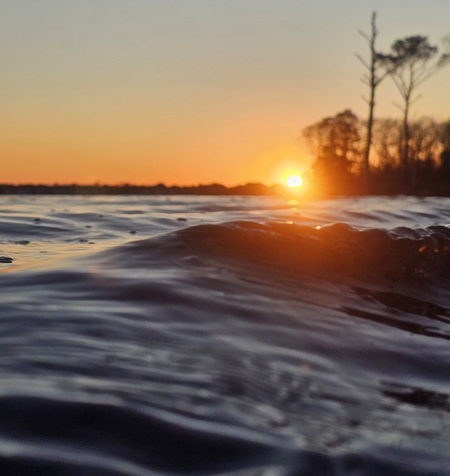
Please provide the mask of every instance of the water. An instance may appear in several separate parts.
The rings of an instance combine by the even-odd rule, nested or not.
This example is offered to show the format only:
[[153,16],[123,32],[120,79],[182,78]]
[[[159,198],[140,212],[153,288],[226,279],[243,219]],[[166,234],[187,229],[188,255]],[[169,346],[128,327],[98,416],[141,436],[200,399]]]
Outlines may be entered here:
[[450,475],[450,200],[441,198],[356,198],[312,202],[256,197],[57,197],[3,196],[0,200],[0,366],[0,474],[10,475],[142,475],[165,474],[303,475]]

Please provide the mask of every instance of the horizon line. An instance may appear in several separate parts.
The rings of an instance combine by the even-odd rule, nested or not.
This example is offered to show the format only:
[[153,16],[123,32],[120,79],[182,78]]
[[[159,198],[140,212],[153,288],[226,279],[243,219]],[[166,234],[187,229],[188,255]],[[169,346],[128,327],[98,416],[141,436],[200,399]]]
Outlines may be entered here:
[[0,187],[48,187],[52,188],[65,187],[92,187],[119,188],[124,187],[147,188],[189,188],[216,187],[230,189],[254,186],[259,186],[269,188],[277,187],[283,185],[280,183],[274,183],[270,185],[262,182],[253,182],[239,183],[235,185],[226,185],[219,182],[215,182],[192,184],[183,185],[175,184],[168,184],[161,182],[150,184],[139,184],[131,182],[109,183],[96,182],[90,183],[66,182],[61,183],[57,182],[50,183],[40,182],[23,182],[19,183],[5,182],[0,182]]

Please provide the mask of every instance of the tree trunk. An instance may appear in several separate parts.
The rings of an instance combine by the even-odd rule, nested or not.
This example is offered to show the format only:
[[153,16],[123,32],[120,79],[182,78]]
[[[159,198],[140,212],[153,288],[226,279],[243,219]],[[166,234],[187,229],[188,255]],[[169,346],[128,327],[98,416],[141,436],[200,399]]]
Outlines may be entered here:
[[372,142],[374,113],[375,103],[375,87],[371,87],[371,94],[369,104],[369,115],[367,125],[367,134],[365,151],[364,156],[364,160],[363,175],[364,185],[366,188],[369,182],[370,172],[370,153]]
[[410,101],[410,97],[408,94],[405,99],[405,103],[403,123],[403,154],[402,160],[403,164],[405,185],[407,188],[411,187],[412,176],[410,164],[410,153],[409,144],[410,138],[409,117]]
[[363,172],[363,185],[366,191],[369,185],[370,171],[370,152],[372,144],[373,126],[375,103],[375,94],[377,85],[378,85],[376,76],[377,56],[375,44],[377,36],[376,19],[376,12],[373,12],[371,22],[371,34],[369,42],[371,56],[370,59],[370,71],[369,82],[370,88],[369,111],[367,126],[367,130],[366,145],[364,153]]

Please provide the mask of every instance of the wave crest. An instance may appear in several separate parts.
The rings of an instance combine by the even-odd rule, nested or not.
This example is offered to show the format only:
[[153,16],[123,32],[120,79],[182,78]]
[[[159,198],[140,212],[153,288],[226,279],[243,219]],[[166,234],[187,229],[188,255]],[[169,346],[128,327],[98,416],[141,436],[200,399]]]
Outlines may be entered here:
[[[338,223],[317,228],[296,224],[276,222],[258,223],[247,221],[235,221],[219,224],[203,224],[183,229],[171,234],[170,247],[187,254],[226,258],[245,264],[252,264],[285,269],[295,273],[320,273],[369,277],[396,277],[401,278],[416,277],[429,278],[450,276],[450,226],[433,226],[423,229],[415,229],[404,227],[387,230],[379,228],[358,230],[344,223]],[[151,239],[134,245],[142,248]]]

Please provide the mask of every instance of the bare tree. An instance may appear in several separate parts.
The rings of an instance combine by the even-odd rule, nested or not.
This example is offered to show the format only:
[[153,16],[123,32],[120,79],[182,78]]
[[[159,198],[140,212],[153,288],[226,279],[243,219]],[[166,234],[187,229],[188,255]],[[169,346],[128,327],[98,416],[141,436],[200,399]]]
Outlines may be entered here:
[[418,99],[416,91],[421,85],[445,66],[450,63],[450,54],[446,53],[441,55],[435,60],[438,51],[437,47],[429,44],[427,37],[417,35],[395,41],[391,48],[391,54],[378,54],[378,58],[392,78],[403,99],[403,104],[397,105],[402,112],[403,116],[403,131],[402,164],[406,179],[410,179],[413,186],[415,181],[415,174],[414,167],[410,168],[410,126],[409,122],[412,103]]
[[[366,61],[360,54],[355,54],[367,71],[362,78],[362,82],[370,88],[369,98],[364,98],[369,107],[367,126],[366,142],[364,151],[363,164],[363,176],[366,182],[370,174],[370,154],[373,137],[374,111],[376,103],[375,101],[376,89],[386,76],[390,74],[389,68],[382,68],[387,64],[382,60],[382,56],[376,51],[376,40],[379,32],[376,26],[376,12],[373,11],[371,21],[371,31],[369,35],[363,31],[359,31],[360,35],[367,41],[369,48],[369,60]],[[394,63],[391,67],[395,67]]]

